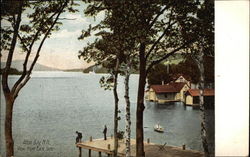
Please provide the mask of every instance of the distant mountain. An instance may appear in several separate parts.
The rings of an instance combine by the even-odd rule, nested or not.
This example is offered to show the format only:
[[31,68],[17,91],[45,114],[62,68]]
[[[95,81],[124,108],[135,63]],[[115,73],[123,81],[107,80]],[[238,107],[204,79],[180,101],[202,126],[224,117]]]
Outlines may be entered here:
[[67,69],[62,71],[66,72],[83,72],[85,70],[83,69]]
[[[92,72],[97,73],[108,73],[108,69],[104,67],[103,67],[100,65],[93,65],[83,70],[84,73],[88,73]],[[136,71],[134,71],[133,69],[132,74],[137,74],[140,72]]]
[[109,71],[107,69],[101,66],[93,65],[83,70],[84,73],[94,72],[97,73],[106,73]]
[[[36,63],[33,70],[36,71],[61,71],[60,69],[54,68],[39,64],[40,63]],[[18,71],[22,71],[23,69],[23,61],[21,60],[16,60],[12,62],[11,67],[17,69]],[[1,62],[1,69],[5,66],[6,62]],[[29,68],[31,63],[30,61],[29,61],[27,65],[28,65]]]

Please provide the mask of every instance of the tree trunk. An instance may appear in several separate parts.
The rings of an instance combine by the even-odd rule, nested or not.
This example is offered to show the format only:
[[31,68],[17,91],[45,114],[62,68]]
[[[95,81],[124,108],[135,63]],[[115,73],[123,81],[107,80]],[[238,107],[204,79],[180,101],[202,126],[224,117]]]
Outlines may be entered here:
[[16,22],[14,24],[13,28],[14,30],[12,39],[10,47],[8,54],[8,57],[6,63],[4,71],[3,69],[2,80],[2,85],[3,91],[5,98],[6,105],[5,120],[5,135],[6,153],[6,157],[9,157],[14,156],[14,142],[12,134],[12,125],[13,107],[15,98],[14,98],[12,92],[11,94],[10,89],[8,85],[8,79],[9,71],[11,66],[12,60],[16,45],[17,41],[18,34],[18,30],[21,22],[21,18],[23,3],[23,1],[19,1],[21,2],[18,5],[18,13],[16,19],[15,18]]
[[[8,54],[8,56],[4,70],[2,76],[2,84],[3,90],[5,97],[6,104],[5,123],[5,131],[6,151],[6,156],[9,157],[14,156],[14,141],[12,135],[12,124],[13,108],[15,99],[17,96],[22,87],[26,84],[30,77],[31,72],[39,56],[39,53],[45,40],[56,23],[59,17],[59,16],[63,11],[63,10],[67,5],[68,1],[65,1],[63,6],[62,7],[55,20],[43,38],[40,44],[35,58],[30,68],[29,73],[26,80],[25,81],[21,83],[26,73],[25,69],[22,75],[12,88],[11,91],[8,85],[8,78],[9,72],[11,65],[17,41],[20,23],[21,23],[21,17],[23,9],[24,2],[25,1],[21,0],[19,4],[18,5],[19,9],[17,13],[17,17],[14,13],[13,15],[14,19],[14,23],[13,27],[14,31],[13,30],[13,35],[10,47]],[[24,60],[24,67],[26,66]]]
[[205,157],[210,157],[210,155],[208,147],[207,134],[205,118],[205,114],[204,99],[204,63],[203,56],[204,56],[203,52],[201,52],[198,54],[197,63],[200,74],[199,91],[200,91],[199,100],[200,111],[201,121],[201,137],[204,151],[205,155]]
[[14,100],[13,96],[9,93],[4,92],[6,104],[5,122],[5,134],[6,150],[6,157],[9,157],[14,156],[14,142],[12,134],[12,122],[13,110]]
[[114,86],[113,91],[115,102],[114,118],[114,157],[117,157],[118,147],[118,140],[117,136],[118,126],[118,104],[119,100],[117,90],[117,84],[118,74],[119,64],[119,60],[117,57],[116,65],[114,73]]
[[143,144],[144,139],[143,122],[143,112],[145,107],[144,106],[144,93],[146,81],[146,66],[145,49],[145,45],[143,42],[140,46],[139,58],[140,62],[139,73],[139,82],[138,91],[137,102],[136,121],[136,156],[139,157],[143,157],[145,156],[144,147],[144,142]]
[[125,133],[126,143],[125,141],[126,148],[125,155],[126,157],[130,157],[131,155],[131,151],[130,147],[131,145],[130,141],[131,135],[131,125],[130,110],[130,106],[129,89],[129,85],[130,69],[130,63],[128,63],[127,66],[127,68],[125,72],[125,77],[124,81],[125,87],[125,93],[124,97],[126,102],[126,118],[125,122],[126,124]]

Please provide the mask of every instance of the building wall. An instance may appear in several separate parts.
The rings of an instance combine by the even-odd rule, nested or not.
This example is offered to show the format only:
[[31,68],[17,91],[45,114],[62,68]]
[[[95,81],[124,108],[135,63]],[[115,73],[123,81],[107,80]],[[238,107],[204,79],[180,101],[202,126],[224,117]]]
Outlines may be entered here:
[[184,95],[186,91],[190,89],[188,85],[184,85],[180,92],[178,93],[168,93],[156,94],[152,88],[149,89],[149,91],[147,91],[147,99],[150,101],[157,101],[155,102],[164,101],[180,101],[185,102],[185,95]]
[[146,98],[147,96],[147,100],[157,102],[162,103],[170,101],[175,101],[176,99],[176,93],[164,93],[156,94],[152,88],[150,88],[146,95],[147,95]]
[[188,91],[190,89],[188,85],[184,85],[184,86],[181,90],[176,96],[176,100],[181,100],[179,101],[185,102],[185,95],[184,95],[186,91]]
[[175,99],[176,101],[181,99],[181,95],[182,94],[178,93],[175,95]]
[[[194,96],[194,97],[190,95],[187,95],[185,99],[185,104],[189,105],[193,105],[194,106],[199,105],[199,96]],[[205,108],[214,108],[214,96],[204,96],[204,104]]]
[[151,89],[147,92],[148,94],[148,100],[151,101],[156,101],[157,97],[156,99],[156,95],[152,88],[149,88]]
[[172,101],[176,100],[175,99],[176,94],[174,93],[160,93],[162,94],[157,94],[156,98],[157,96],[157,100],[163,100],[168,101],[166,100]]
[[185,104],[186,103],[188,105],[193,105],[193,97],[191,95],[187,95],[186,98]]

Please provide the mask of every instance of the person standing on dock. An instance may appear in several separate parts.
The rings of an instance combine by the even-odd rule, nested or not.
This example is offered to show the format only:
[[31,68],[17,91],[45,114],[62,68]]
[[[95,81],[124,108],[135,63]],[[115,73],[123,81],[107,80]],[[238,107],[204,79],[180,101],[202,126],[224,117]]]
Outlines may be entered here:
[[76,140],[76,144],[80,142],[81,142],[82,137],[82,133],[77,131],[76,132],[77,135]]
[[104,140],[107,140],[106,133],[107,135],[107,128],[105,124],[103,132],[104,136]]

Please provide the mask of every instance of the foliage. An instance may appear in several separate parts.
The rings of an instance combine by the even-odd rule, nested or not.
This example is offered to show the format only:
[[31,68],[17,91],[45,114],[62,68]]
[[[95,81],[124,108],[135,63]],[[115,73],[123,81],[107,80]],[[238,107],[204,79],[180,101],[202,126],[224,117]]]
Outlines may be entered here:
[[[96,39],[93,43],[89,43],[87,47],[84,47],[82,51],[79,51],[79,56],[84,58],[87,62],[94,61],[97,65],[101,64],[105,67],[110,68],[114,67],[115,61],[115,54],[119,54],[121,65],[128,59],[133,59],[132,64],[136,70],[139,62],[138,56],[139,44],[143,42],[146,46],[147,53],[146,56],[148,68],[147,71],[148,73],[152,67],[167,58],[168,52],[170,53],[176,47],[181,46],[180,50],[186,47],[188,43],[195,39],[195,34],[191,28],[196,21],[194,16],[197,6],[192,0],[182,2],[180,1],[161,1],[158,0],[154,1],[84,1],[89,4],[85,12],[86,15],[95,16],[104,10],[106,16],[100,23],[95,26],[90,25],[88,29],[83,31],[79,38],[80,41],[94,34],[92,32],[100,31],[95,33]],[[119,71],[124,71],[124,68]]]
[[209,56],[214,57],[214,2],[210,0],[203,0],[205,1],[200,1],[199,7],[197,11],[197,16],[195,25],[192,28],[192,30],[196,35],[197,40],[190,46],[188,51],[192,53],[194,58],[197,54],[204,53],[205,56]]
[[[123,137],[124,132],[117,132],[118,126],[118,121],[121,119],[118,115],[119,112],[118,107],[118,95],[116,90],[117,88],[117,80],[118,74],[126,75],[127,66],[131,69],[136,69],[138,61],[136,52],[135,39],[131,36],[133,29],[127,29],[127,24],[131,22],[130,18],[126,18],[127,15],[131,14],[124,5],[124,1],[120,1],[112,2],[104,1],[100,2],[96,1],[92,1],[94,5],[89,5],[89,7],[85,10],[85,14],[94,15],[101,10],[103,10],[99,8],[106,7],[106,18],[97,25],[93,27],[90,25],[88,30],[85,31],[83,30],[79,38],[81,40],[91,35],[92,31],[98,30],[98,32],[94,35],[99,37],[93,43],[89,43],[83,50],[79,52],[81,57],[88,61],[94,61],[98,65],[100,65],[108,70],[111,76],[106,77],[102,77],[100,81],[101,85],[105,90],[108,89],[113,88],[115,102],[114,125],[114,138],[115,136],[114,145],[114,156],[117,156],[118,144],[118,139],[124,138]],[[128,26],[131,27],[132,25]]]
[[124,131],[118,131],[117,136],[119,140],[123,139],[124,137]]
[[[88,36],[90,36],[93,31],[99,30],[99,33],[95,33],[102,38],[95,41],[97,44],[101,39],[106,39],[116,43],[119,45],[118,50],[121,52],[130,49],[139,50],[138,43],[144,42],[147,46],[148,54],[147,54],[149,69],[155,64],[159,62],[162,57],[166,56],[166,52],[168,52],[172,49],[181,45],[185,42],[182,38],[181,33],[187,30],[192,30],[187,27],[183,27],[187,25],[190,26],[195,22],[193,15],[197,6],[191,1],[186,1],[182,2],[174,0],[168,1],[162,1],[157,0],[153,1],[85,1],[90,3],[85,12],[86,15],[96,16],[99,12],[104,11],[106,15],[105,19],[95,26],[90,26],[88,30],[82,31],[82,35],[78,39],[83,39]],[[93,54],[98,52],[93,50],[96,46],[89,44],[89,47],[80,52],[80,55],[84,57],[84,59],[89,61],[92,60],[105,62],[105,58],[97,58],[95,54]],[[110,37],[110,33],[119,34],[115,41]],[[113,47],[118,45],[111,46],[106,42],[105,47]],[[89,52],[91,48],[92,52]],[[136,59],[136,56],[132,57]]]
[[[59,20],[59,16],[65,11],[74,12],[78,11],[72,8],[76,4],[72,1],[66,0],[50,1],[46,1],[39,0],[35,1],[13,1],[13,5],[6,1],[3,1],[2,4],[7,7],[7,8],[1,16],[1,47],[2,53],[8,53],[8,58],[5,70],[6,72],[5,79],[9,72],[10,65],[12,61],[13,54],[20,50],[26,53],[26,55],[23,63],[23,67],[22,74],[18,80],[13,87],[12,91],[14,92],[15,98],[21,88],[26,84],[29,79],[34,66],[36,62],[39,57],[41,49],[46,39],[50,37],[52,32],[59,30],[59,26],[62,24]],[[28,68],[28,62],[30,59],[31,52],[35,52],[35,57],[32,62]],[[16,8],[12,8],[17,6],[21,9],[18,13]],[[16,41],[19,43],[16,45]]]
[[[148,83],[152,85],[153,84],[161,84],[163,80],[166,83],[171,81],[179,75],[183,75],[185,77],[189,77],[185,79],[190,79],[191,82],[197,84],[199,81],[199,70],[196,63],[193,58],[189,55],[187,55],[183,61],[182,61],[178,64],[173,64],[167,65],[163,64],[159,64],[153,67],[151,71],[149,72],[148,77]],[[204,66],[205,74],[205,83],[214,83],[214,60],[213,58],[209,56],[205,56]]]
[[204,110],[205,110],[204,103],[204,96],[203,96],[205,85],[205,78],[206,72],[210,72],[205,70],[206,63],[205,56],[210,56],[213,62],[214,50],[214,2],[210,0],[205,0],[200,3],[197,13],[197,19],[196,26],[193,28],[195,33],[197,34],[197,40],[191,45],[190,50],[193,59],[196,61],[199,72],[199,87],[200,93],[199,98],[199,102],[201,121],[201,135],[202,143],[204,151],[204,156],[207,157],[213,156],[214,150],[210,150],[208,145],[209,145],[208,141],[207,132],[205,115]]
[[[49,38],[52,32],[58,30],[61,23],[59,20],[59,16],[66,11],[73,12],[77,11],[71,7],[76,4],[71,0],[44,1],[42,0],[32,1],[24,0],[16,1],[12,1],[3,0],[1,3],[1,40],[0,38],[1,44],[0,46],[1,50],[1,57],[3,53],[7,53],[7,59],[6,64],[2,73],[2,83],[3,91],[5,98],[6,105],[5,122],[5,134],[6,152],[6,156],[14,156],[14,143],[12,133],[12,119],[14,104],[17,97],[20,91],[26,84],[29,80],[34,66],[40,55],[40,52],[46,39]],[[23,64],[23,69],[21,75],[10,89],[9,85],[8,76],[11,71],[11,65],[13,58],[13,54],[21,50],[25,53],[25,58]],[[30,56],[33,51],[34,53],[34,58],[30,66],[27,68],[28,61],[31,60]],[[2,5],[4,6],[2,11]]]
[[161,64],[157,64],[159,65],[154,66],[150,72],[149,73],[147,79],[148,77],[148,84],[152,85],[155,84],[161,84],[163,80],[166,84],[166,82],[170,82],[171,80],[170,75],[169,77],[168,65]]
[[[36,1],[23,1],[22,14],[22,22],[18,31],[19,35],[20,44],[24,52],[33,47],[34,42],[41,40],[41,37],[46,34],[51,26],[55,20],[56,15],[60,12],[62,13],[66,11],[72,12],[76,12],[78,10],[73,9],[72,6],[77,5],[73,1],[67,6],[69,0],[47,1],[38,0]],[[2,22],[1,31],[1,46],[2,50],[9,50],[11,41],[13,34],[13,28],[15,20],[12,16],[16,14],[17,8],[16,10],[15,6],[19,5],[20,1],[13,1],[10,3],[6,1],[3,1],[3,5],[8,7],[4,9],[4,13],[1,17],[1,24]],[[51,34],[50,32],[55,31],[59,29],[59,27],[62,23],[58,21],[56,22],[48,34],[49,38]],[[14,14],[11,10],[15,10]],[[64,7],[63,4],[67,4]],[[63,10],[61,10],[62,8],[63,6]]]
[[[114,0],[106,1],[92,0],[94,1],[85,0],[88,6],[84,13],[91,16],[95,16],[101,12],[105,12],[105,19],[95,26],[90,26],[88,30],[83,30],[79,39],[83,39],[98,31],[95,35],[98,36],[94,43],[90,43],[80,52],[80,56],[89,61],[94,61],[98,64],[106,63],[112,69],[114,66],[116,59],[119,58],[121,65],[131,60],[132,65],[137,65],[133,63],[138,63],[141,65],[138,67],[140,76],[139,79],[137,107],[137,118],[136,133],[137,137],[136,141],[137,149],[137,156],[144,156],[143,145],[143,117],[144,103],[143,105],[145,83],[146,77],[153,67],[170,58],[169,57],[177,52],[191,52],[186,50],[197,41],[200,34],[196,31],[203,28],[200,26],[207,26],[200,23],[196,16],[201,15],[198,8],[202,5],[196,0],[188,0],[184,1],[180,0],[171,0],[167,1],[157,0],[149,1],[151,0],[135,0],[137,1],[127,0],[116,1]],[[124,70],[119,69],[119,73]]]
[[113,89],[114,85],[114,78],[112,76],[111,74],[111,76],[105,76],[107,77],[103,76],[102,76],[99,82],[102,88],[104,88],[104,90],[109,90]]

